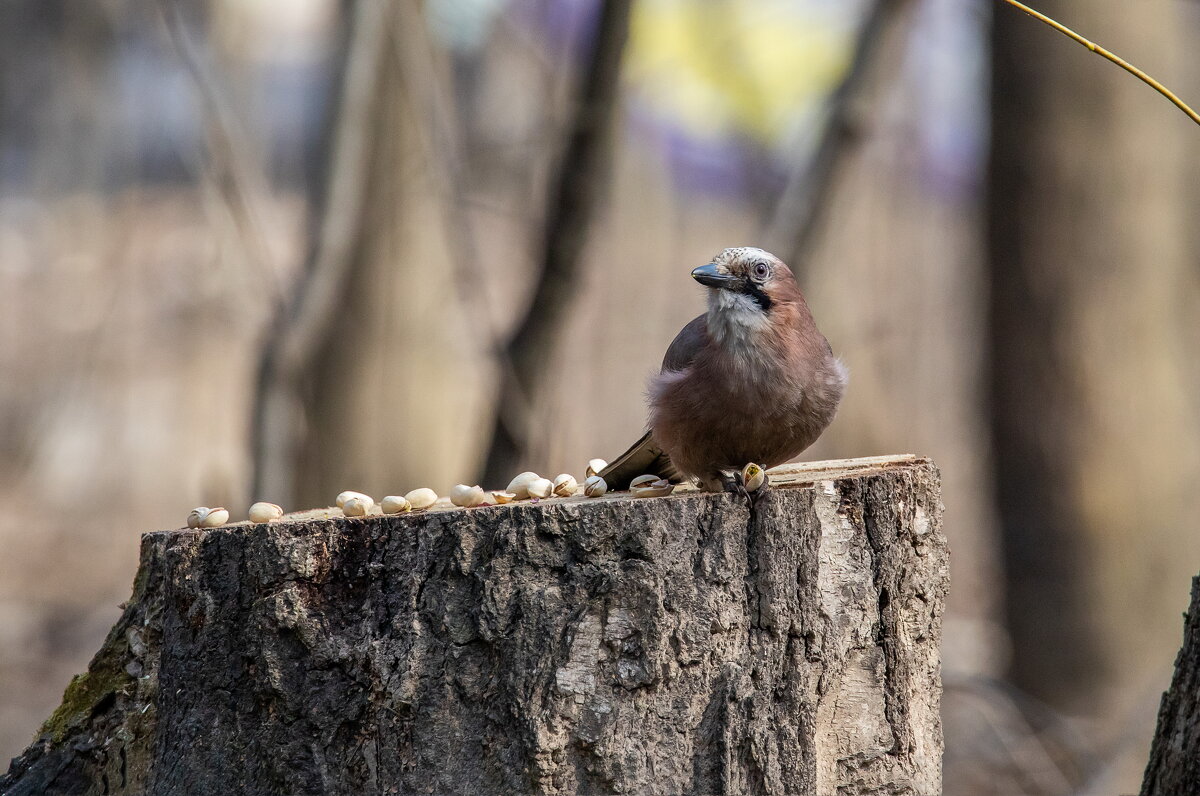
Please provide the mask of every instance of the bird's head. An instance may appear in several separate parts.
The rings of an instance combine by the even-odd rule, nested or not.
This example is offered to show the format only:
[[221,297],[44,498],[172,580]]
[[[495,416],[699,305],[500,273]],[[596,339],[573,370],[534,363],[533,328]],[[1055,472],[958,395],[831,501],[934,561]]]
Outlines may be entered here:
[[801,295],[792,273],[782,261],[764,250],[752,247],[739,247],[724,250],[708,264],[695,268],[691,273],[692,277],[710,289],[709,304],[710,327],[715,320],[721,326],[735,326],[754,329],[764,325],[779,305],[794,303]]

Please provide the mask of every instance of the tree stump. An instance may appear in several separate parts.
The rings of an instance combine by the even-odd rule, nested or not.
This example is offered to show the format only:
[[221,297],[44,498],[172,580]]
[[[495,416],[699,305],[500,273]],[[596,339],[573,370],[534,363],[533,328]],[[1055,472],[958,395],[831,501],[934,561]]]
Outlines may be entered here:
[[936,467],[910,456],[793,465],[774,472],[771,490],[751,513],[744,499],[680,489],[670,497],[633,500],[625,493],[361,519],[317,518],[145,534],[132,598],[87,671],[68,686],[62,703],[0,783],[3,794],[283,794],[335,793],[940,794],[939,640],[948,569]]
[[1176,661],[1171,689],[1163,694],[1155,736],[1141,791],[1142,796],[1171,796],[1200,793],[1200,576],[1193,579],[1190,608],[1185,616],[1184,640]]

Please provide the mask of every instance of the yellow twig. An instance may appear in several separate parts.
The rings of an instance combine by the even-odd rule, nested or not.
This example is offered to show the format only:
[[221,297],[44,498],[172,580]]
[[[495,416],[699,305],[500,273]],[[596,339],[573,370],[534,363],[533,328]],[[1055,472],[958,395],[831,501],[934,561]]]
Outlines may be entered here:
[[1190,107],[1171,91],[1149,75],[1113,53],[1096,44],[1067,27],[1015,0],[1002,0],[1008,4],[1039,20],[1072,39],[1096,54],[1100,55],[1134,75],[1164,96],[1196,123],[1200,126],[1200,115]]

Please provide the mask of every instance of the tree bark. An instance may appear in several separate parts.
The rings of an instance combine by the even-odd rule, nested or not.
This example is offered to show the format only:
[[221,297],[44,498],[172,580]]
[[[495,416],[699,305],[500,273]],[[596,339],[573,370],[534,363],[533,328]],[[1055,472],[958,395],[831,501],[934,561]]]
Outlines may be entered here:
[[625,494],[350,520],[318,512],[298,521],[146,534],[132,599],[86,674],[74,679],[58,709],[0,784],[6,796],[49,793],[165,794],[388,793],[940,793],[939,640],[948,569],[936,468],[925,459],[897,457],[794,466],[774,475],[774,485],[753,513],[739,497],[680,490],[668,499],[632,500]]
[[1176,660],[1174,677],[1169,691],[1163,694],[1156,731],[1141,791],[1142,796],[1172,796],[1176,794],[1200,793],[1200,577],[1193,578],[1190,608],[1186,614],[1183,644]]

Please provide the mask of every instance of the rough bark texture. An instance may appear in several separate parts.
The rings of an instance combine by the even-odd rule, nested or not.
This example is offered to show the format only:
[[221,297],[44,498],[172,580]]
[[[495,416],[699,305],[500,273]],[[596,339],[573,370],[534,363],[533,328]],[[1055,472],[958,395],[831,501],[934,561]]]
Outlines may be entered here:
[[1186,615],[1183,644],[1176,661],[1174,677],[1169,691],[1164,693],[1159,713],[1157,728],[1141,792],[1142,796],[1169,796],[1200,793],[1200,576],[1193,580],[1190,607]]
[[622,495],[354,520],[328,519],[146,534],[133,597],[88,671],[69,686],[62,705],[0,783],[3,794],[543,793],[940,794],[939,635],[948,572],[936,468],[926,460],[903,457],[798,466],[780,474],[753,516],[739,497],[682,491],[671,497],[636,501]]

